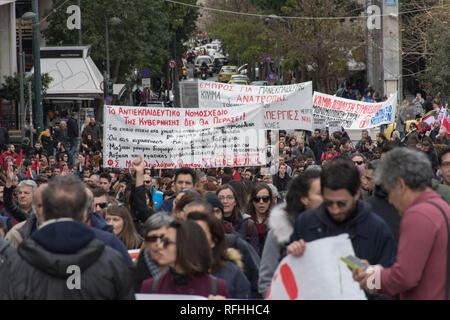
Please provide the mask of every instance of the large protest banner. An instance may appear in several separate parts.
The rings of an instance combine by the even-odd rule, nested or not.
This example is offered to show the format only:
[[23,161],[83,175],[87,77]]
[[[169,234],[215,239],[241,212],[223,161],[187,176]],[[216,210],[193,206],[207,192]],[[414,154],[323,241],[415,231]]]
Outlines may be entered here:
[[314,119],[326,119],[327,125],[329,121],[338,120],[342,123],[340,125],[346,129],[367,129],[394,122],[397,105],[397,94],[392,95],[387,101],[378,103],[369,103],[347,99],[346,99],[317,92],[314,92],[313,101],[313,109]]
[[324,238],[309,242],[306,249],[301,257],[296,257],[289,255],[282,260],[277,268],[272,280],[271,287],[267,295],[266,299],[275,300],[366,300],[365,292],[360,289],[359,284],[352,277],[352,272],[340,258],[355,254],[349,235],[346,233],[338,236]]
[[200,168],[217,167],[256,166],[266,165],[265,134],[262,114],[257,106],[244,109],[235,107],[234,108],[188,109],[156,108],[121,106],[112,106],[106,105],[104,112],[104,167],[130,168],[132,161],[142,154],[146,167],[169,169],[184,167]]
[[264,122],[266,130],[292,129],[312,130],[312,82],[308,82],[290,85],[276,86],[252,86],[238,85],[198,80],[198,95],[200,108],[220,108],[247,105],[255,105],[263,106],[264,110]]

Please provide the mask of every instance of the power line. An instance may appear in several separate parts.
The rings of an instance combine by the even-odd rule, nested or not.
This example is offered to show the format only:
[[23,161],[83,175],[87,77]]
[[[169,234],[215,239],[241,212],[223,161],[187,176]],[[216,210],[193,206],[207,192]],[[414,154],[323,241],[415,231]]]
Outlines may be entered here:
[[[218,9],[185,3],[172,0],[164,0],[167,2],[201,9],[206,10],[222,13],[226,13],[238,15],[249,16],[261,18],[270,18],[270,16],[266,15],[255,14],[249,13],[232,11],[228,10]],[[390,14],[382,14],[380,15],[373,15],[367,16],[369,15],[350,16],[332,17],[307,17],[285,16],[280,16],[279,18],[287,19],[308,20],[330,20],[353,19],[365,19],[369,17],[381,17],[390,16]],[[418,9],[405,11],[403,12],[399,12],[398,15],[402,15],[412,13],[433,10],[431,9],[443,8],[448,5],[442,5],[440,6],[434,6],[434,7]]]

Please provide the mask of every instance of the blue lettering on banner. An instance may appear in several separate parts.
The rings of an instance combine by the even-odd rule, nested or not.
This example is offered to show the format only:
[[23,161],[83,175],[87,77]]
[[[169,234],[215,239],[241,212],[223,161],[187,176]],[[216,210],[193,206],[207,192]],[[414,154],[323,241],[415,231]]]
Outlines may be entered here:
[[391,122],[392,120],[392,105],[388,105],[378,111],[371,119],[370,122],[370,126],[374,126],[387,122]]
[[397,0],[384,0],[384,3],[385,7],[395,7],[397,4]]

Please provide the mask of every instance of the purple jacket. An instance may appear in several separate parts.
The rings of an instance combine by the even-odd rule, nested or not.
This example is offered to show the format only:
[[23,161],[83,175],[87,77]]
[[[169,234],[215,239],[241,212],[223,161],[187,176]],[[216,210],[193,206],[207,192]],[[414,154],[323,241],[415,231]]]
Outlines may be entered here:
[[[171,269],[160,277],[156,290],[156,292],[152,292],[153,283],[155,279],[151,278],[143,281],[141,291],[141,293],[175,294],[184,295],[195,295],[207,297],[211,294],[211,280],[210,275],[206,273],[191,279],[187,279],[186,277],[176,273]],[[228,298],[228,294],[226,286],[226,281],[222,279],[216,278],[216,295],[220,295]]]

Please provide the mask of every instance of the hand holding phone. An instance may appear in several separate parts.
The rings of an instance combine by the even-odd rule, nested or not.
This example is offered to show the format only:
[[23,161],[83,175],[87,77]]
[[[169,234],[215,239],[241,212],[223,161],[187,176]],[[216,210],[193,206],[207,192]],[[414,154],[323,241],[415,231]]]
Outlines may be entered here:
[[350,255],[346,256],[348,257],[341,257],[340,259],[349,266],[352,270],[356,267],[364,271],[368,268],[368,265],[364,264],[360,259],[354,256]]

